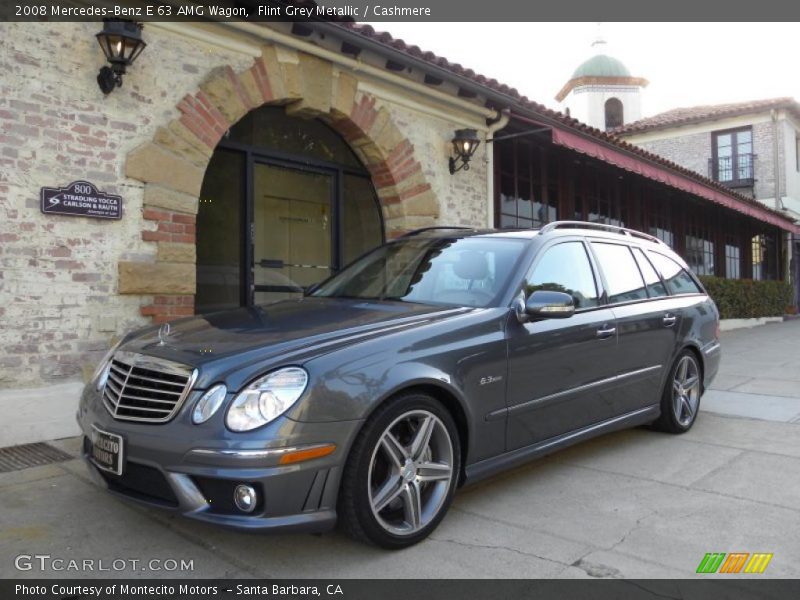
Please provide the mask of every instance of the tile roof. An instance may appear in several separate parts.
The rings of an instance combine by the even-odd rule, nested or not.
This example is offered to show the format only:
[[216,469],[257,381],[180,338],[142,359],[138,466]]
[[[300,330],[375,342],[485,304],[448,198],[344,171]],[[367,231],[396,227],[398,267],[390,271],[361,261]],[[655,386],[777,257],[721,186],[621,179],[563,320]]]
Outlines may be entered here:
[[776,98],[734,103],[677,108],[643,119],[622,126],[612,131],[617,135],[628,135],[652,130],[670,128],[700,122],[753,113],[761,112],[772,109],[787,109],[800,118],[800,104],[791,97]]
[[[410,57],[449,71],[453,74],[471,81],[490,91],[497,92],[508,98],[509,106],[492,106],[496,108],[509,108],[529,117],[541,117],[559,124],[634,155],[646,161],[659,165],[682,175],[744,203],[773,214],[790,224],[794,221],[783,212],[770,208],[750,197],[735,191],[722,184],[658,155],[625,141],[613,133],[599,130],[573,118],[529,99],[514,88],[478,73],[457,63],[451,63],[445,58],[428,51],[424,51],[415,45],[410,45],[386,32],[379,32],[369,25],[352,21],[339,20],[330,22],[341,28],[405,54]],[[785,104],[791,102],[800,111],[800,105],[790,98],[774,99]]]

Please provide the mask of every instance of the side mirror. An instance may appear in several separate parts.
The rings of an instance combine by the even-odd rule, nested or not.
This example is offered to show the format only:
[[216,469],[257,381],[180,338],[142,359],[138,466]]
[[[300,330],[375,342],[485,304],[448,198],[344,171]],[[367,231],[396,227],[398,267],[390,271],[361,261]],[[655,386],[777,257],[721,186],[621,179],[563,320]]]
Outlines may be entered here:
[[540,290],[532,293],[525,302],[525,314],[530,318],[538,319],[569,318],[574,314],[575,309],[574,300],[572,296],[563,292]]

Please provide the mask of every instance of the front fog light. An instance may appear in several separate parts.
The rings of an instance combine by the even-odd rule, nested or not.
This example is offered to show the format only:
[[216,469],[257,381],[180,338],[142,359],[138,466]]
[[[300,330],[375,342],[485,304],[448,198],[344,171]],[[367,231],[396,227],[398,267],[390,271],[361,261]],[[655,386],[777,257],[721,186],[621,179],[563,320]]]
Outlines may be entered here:
[[243,512],[248,513],[252,512],[255,508],[257,503],[257,495],[255,489],[248,485],[238,485],[234,491],[234,502],[237,508]]
[[225,385],[219,384],[206,391],[196,403],[192,416],[193,423],[200,424],[208,420],[215,414],[222,404],[227,394],[227,390]]

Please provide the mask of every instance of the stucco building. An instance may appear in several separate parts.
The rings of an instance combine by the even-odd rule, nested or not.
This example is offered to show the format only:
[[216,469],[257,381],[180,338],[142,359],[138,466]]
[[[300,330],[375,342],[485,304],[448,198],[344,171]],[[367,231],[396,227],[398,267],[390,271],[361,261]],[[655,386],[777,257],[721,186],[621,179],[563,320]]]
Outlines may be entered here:
[[[60,385],[36,394],[38,406],[51,422],[71,422],[77,387],[113,339],[133,328],[227,307],[245,306],[296,296],[366,250],[410,230],[425,226],[532,227],[557,219],[585,219],[654,231],[683,252],[684,224],[668,225],[666,215],[683,214],[716,229],[729,222],[780,241],[797,226],[784,214],[705,177],[526,98],[512,88],[366,26],[342,22],[292,23],[148,23],[140,33],[147,46],[108,95],[98,88],[97,72],[107,62],[95,37],[102,23],[0,23],[0,318],[0,410],[30,405],[23,387]],[[455,137],[470,129],[481,143],[466,169],[449,170]],[[43,423],[32,419],[29,430],[18,423],[0,431],[0,439],[28,440]],[[120,218],[98,218],[98,205],[121,204]],[[51,199],[67,199],[82,216],[69,215]],[[67,51],[53,54],[52,41],[61,39]]]
[[[712,179],[741,194],[747,195],[795,220],[800,219],[800,104],[792,98],[775,98],[755,101],[679,108],[626,124],[614,130],[615,134],[629,142],[698,172],[704,172]],[[757,236],[752,241],[752,252],[758,259],[749,275],[755,279],[776,278],[769,253],[774,240]],[[796,257],[800,255],[800,239],[796,235],[785,238],[787,246],[777,251]],[[784,261],[784,267],[791,272],[785,274],[797,283],[800,278],[800,266],[795,262]],[[736,273],[720,273],[726,276],[736,276]]]

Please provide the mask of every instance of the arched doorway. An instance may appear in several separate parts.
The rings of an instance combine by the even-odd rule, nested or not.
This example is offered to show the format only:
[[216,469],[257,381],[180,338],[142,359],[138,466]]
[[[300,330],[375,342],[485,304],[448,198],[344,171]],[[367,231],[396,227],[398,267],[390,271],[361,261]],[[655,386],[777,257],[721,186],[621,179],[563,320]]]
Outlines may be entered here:
[[367,170],[345,141],[322,121],[288,116],[282,107],[264,106],[251,111],[229,129],[216,148],[206,171],[200,195],[197,219],[197,287],[195,304],[197,313],[263,303],[300,295],[305,288],[320,281],[365,252],[383,242],[384,234],[380,205]]

